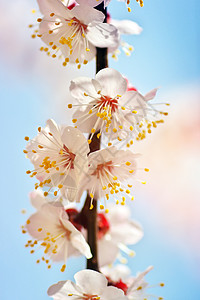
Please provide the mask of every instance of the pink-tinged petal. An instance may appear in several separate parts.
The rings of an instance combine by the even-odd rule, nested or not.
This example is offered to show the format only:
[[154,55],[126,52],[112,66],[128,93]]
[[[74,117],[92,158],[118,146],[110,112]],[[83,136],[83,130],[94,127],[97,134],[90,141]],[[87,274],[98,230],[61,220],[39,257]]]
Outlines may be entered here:
[[[131,112],[126,109],[124,112],[125,116],[125,118],[127,118],[130,123],[130,124],[134,125],[136,123],[140,122],[146,115],[146,111],[147,107],[145,99],[139,92],[135,91],[127,91],[120,100],[119,103],[123,106],[131,109],[132,110]],[[132,111],[135,111],[135,113],[132,113]]]
[[[59,216],[60,214],[63,210],[63,208],[48,204],[44,204],[39,211],[32,215],[29,219],[30,223],[26,225],[26,227],[30,235],[35,238],[39,240],[46,238],[48,232],[54,233],[55,235],[59,234],[61,230],[61,226],[59,220]],[[40,230],[38,231],[41,227],[41,232]]]
[[122,290],[112,286],[110,286],[106,288],[100,298],[102,300],[128,300],[128,297],[125,296],[123,291]]
[[129,207],[125,206],[120,206],[120,207],[116,205],[112,205],[110,206],[109,207],[109,213],[107,215],[108,220],[115,226],[115,224],[119,224],[123,222],[127,222],[131,217],[131,212]]
[[55,138],[58,138],[60,135],[60,130],[58,126],[54,120],[52,119],[50,119],[46,121],[46,124],[48,128],[50,133],[52,133]]
[[73,17],[73,16],[67,8],[63,5],[61,1],[57,0],[37,0],[39,7],[40,10],[42,14],[47,15],[50,13],[53,13],[59,15],[63,17],[69,18]]
[[105,17],[105,15],[101,12],[97,10],[90,6],[86,5],[82,5],[80,4],[71,10],[71,11],[77,19],[81,21],[83,24],[87,25],[92,22],[102,23],[104,21]]
[[69,58],[69,62],[74,63],[78,57],[79,62],[82,63],[85,61],[90,61],[95,57],[96,53],[96,47],[94,46],[89,42],[88,43],[88,47],[90,50],[91,51],[86,51],[86,47],[85,42],[83,38],[82,38],[78,40],[78,43],[76,39],[75,42],[72,42],[73,52],[73,53],[69,55],[70,48],[65,45],[61,45],[61,49],[64,56]]
[[71,152],[74,154],[78,154],[85,155],[89,152],[89,147],[86,139],[82,133],[81,131],[76,128],[69,126],[65,128],[62,133],[62,140],[63,142],[69,150]]
[[146,102],[147,101],[152,100],[156,95],[156,94],[158,90],[158,88],[156,88],[154,89],[149,92],[144,96]]
[[107,280],[104,275],[98,272],[91,270],[84,270],[77,272],[74,277],[77,285],[78,286],[80,287],[83,293],[93,295],[97,295],[102,294],[102,293],[107,286]]
[[68,220],[67,214],[64,211],[60,217],[60,222],[61,220],[62,224],[67,231],[70,232],[69,239],[73,247],[78,250],[87,258],[91,258],[92,257],[89,245],[87,243],[81,232],[77,230],[73,224],[69,221]]
[[[62,281],[50,287],[47,292],[49,296],[53,297],[54,300],[65,300],[70,299],[72,300],[77,299],[78,295],[79,296],[81,300],[81,298],[83,295],[79,288],[79,287],[76,286],[76,284],[69,280],[65,281],[67,282],[62,282]],[[69,296],[67,295],[72,295],[71,294],[75,296]]]
[[80,232],[76,232],[78,233],[72,233],[70,237],[70,240],[72,244],[74,247],[75,248],[79,250],[81,254],[82,254],[88,259],[90,259],[92,256],[89,245],[88,245],[83,236]]
[[97,245],[98,243],[98,254],[99,266],[101,267],[110,264],[112,264],[115,260],[116,259],[119,252],[117,245],[111,242],[113,241],[107,240],[104,238],[100,239],[102,240],[98,240]]
[[29,195],[30,201],[32,206],[38,210],[45,204],[47,203],[46,198],[44,196],[42,191],[40,190],[36,190],[32,191]]
[[101,84],[102,90],[101,88],[101,93],[104,95],[112,97],[116,97],[118,95],[123,95],[126,91],[127,87],[127,83],[126,81],[119,72],[113,69],[109,68],[105,68],[98,72],[96,76],[96,80],[98,80]]
[[97,47],[103,48],[106,47],[115,47],[119,40],[119,33],[117,29],[113,25],[105,23],[101,23],[97,24],[95,22],[88,26],[88,28],[87,37],[90,42]]
[[133,245],[139,242],[142,238],[144,234],[143,235],[143,231],[140,225],[137,223],[130,220],[129,222],[118,224],[118,226],[115,226],[113,225],[110,230],[111,239],[117,243],[123,243],[127,245]]
[[112,0],[104,0],[104,7],[107,7],[111,1]]
[[[71,93],[71,95],[79,101],[87,104],[93,100],[90,96],[99,98],[99,95],[98,95],[94,85],[94,80],[90,78],[86,77],[78,77],[71,81],[69,89]],[[84,94],[85,93],[89,96],[85,96]]]
[[98,5],[105,0],[76,0],[76,2],[83,5],[84,3],[84,5],[88,5],[94,7]]
[[112,20],[111,23],[112,24],[119,30],[120,34],[133,34],[137,35],[141,33],[143,29],[135,22],[134,22],[130,20]]
[[113,265],[109,265],[101,268],[100,270],[105,276],[110,278],[112,281],[117,282],[120,280],[125,281],[126,281],[129,276],[130,278],[131,272],[130,268],[126,265],[122,264],[118,264],[114,266]]
[[[89,117],[89,112],[91,108],[89,107],[88,106],[85,110],[77,109],[73,115],[73,119],[78,119],[76,120],[81,121],[76,124],[76,125],[78,129],[85,133],[89,133],[91,132],[91,128],[93,128],[97,120],[97,118],[96,114],[95,114],[91,116],[83,122],[81,122],[82,118],[81,117],[88,114]],[[100,125],[95,129],[98,130],[100,128],[101,122]]]
[[59,281],[58,283],[53,285],[49,287],[47,293],[49,296],[53,296],[54,294],[58,293],[61,288],[65,285],[66,281]]

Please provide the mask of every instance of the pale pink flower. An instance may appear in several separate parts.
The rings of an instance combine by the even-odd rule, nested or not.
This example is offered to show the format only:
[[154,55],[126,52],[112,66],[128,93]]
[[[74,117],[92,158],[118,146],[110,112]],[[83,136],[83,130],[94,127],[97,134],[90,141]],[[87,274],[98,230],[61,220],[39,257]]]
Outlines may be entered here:
[[80,68],[82,63],[86,65],[89,60],[93,59],[96,53],[96,47],[113,47],[118,41],[118,30],[112,25],[103,22],[105,17],[103,13],[85,4],[84,5],[80,4],[71,9],[69,9],[58,0],[38,0],[40,10],[44,17],[37,19],[40,23],[38,36],[47,44],[46,48],[42,47],[41,50],[45,50],[49,56],[53,50],[55,52],[51,57],[56,57],[58,51],[60,50],[65,60],[62,65],[66,66],[68,62],[76,63],[78,68]]
[[[35,191],[30,194],[31,203],[37,210],[37,212],[30,216],[27,221],[25,227],[27,231],[31,236],[35,240],[29,240],[25,247],[31,247],[31,253],[34,253],[34,247],[37,248],[40,243],[40,247],[44,249],[44,253],[43,260],[49,263],[49,260],[44,257],[46,255],[54,262],[66,262],[67,258],[71,256],[84,255],[87,259],[92,257],[90,250],[90,248],[81,232],[69,221],[68,215],[65,210],[61,203],[57,202],[50,202],[50,199],[45,198],[40,191]],[[61,271],[64,271],[66,265],[64,264],[61,269]],[[39,260],[36,262],[39,263]]]
[[55,300],[68,300],[66,299],[76,300],[128,300],[123,291],[115,287],[111,286],[107,286],[108,282],[104,275],[98,272],[91,270],[84,270],[77,272],[74,276],[76,283],[74,283],[70,280],[64,281],[59,282],[48,289],[48,295],[52,297]]
[[113,263],[118,256],[122,260],[126,259],[121,256],[120,251],[125,253],[132,257],[136,253],[127,247],[127,246],[136,244],[142,239],[143,235],[143,231],[140,225],[136,222],[131,219],[130,209],[126,206],[111,205],[113,206],[109,206],[109,211],[106,215],[102,213],[98,214],[97,221],[98,219],[98,239],[97,243],[98,247],[98,255],[99,265],[102,266]]
[[[73,121],[79,129],[80,127],[83,132],[91,133],[93,134],[99,131],[98,138],[102,132],[108,136],[110,140],[117,139],[127,138],[127,136],[138,132],[138,125],[141,120],[144,119],[147,113],[147,100],[152,99],[156,92],[152,92],[143,97],[139,92],[133,91],[127,91],[127,83],[125,78],[116,70],[109,68],[105,68],[97,73],[95,79],[93,79],[86,77],[80,77],[73,80],[71,82],[70,88],[71,94],[78,102],[77,106],[79,107],[73,115]],[[69,103],[68,108],[74,107]]]
[[134,50],[133,46],[124,41],[121,37],[121,35],[139,35],[142,31],[143,30],[137,23],[130,20],[117,20],[110,18],[108,18],[108,23],[109,23],[115,26],[118,30],[120,36],[118,44],[117,43],[116,47],[109,47],[109,51],[112,55],[112,59],[113,57],[116,61],[118,59],[118,55],[121,53],[120,50],[120,49],[128,56],[130,56],[132,51]]
[[[103,197],[105,207],[106,205],[106,201],[112,196],[118,205],[120,202],[123,206],[125,204],[126,196],[133,200],[134,198],[131,192],[132,184],[125,184],[124,182],[129,179],[133,179],[137,170],[136,162],[137,154],[133,154],[130,150],[118,150],[114,146],[107,148],[94,152],[89,155],[89,168],[87,174],[85,174],[80,184],[80,187],[78,192],[77,201],[80,197],[85,189],[89,191],[91,199],[91,203],[92,205],[93,198],[100,199],[100,204]],[[100,208],[105,208],[101,203]]]
[[[108,280],[110,285],[122,289],[129,300],[141,300],[156,299],[160,300],[164,298],[160,297],[157,297],[151,293],[149,293],[149,289],[154,286],[150,286],[148,282],[146,282],[145,277],[153,268],[152,266],[148,267],[145,271],[141,272],[137,272],[139,273],[134,277],[130,277],[130,269],[126,266],[120,264],[113,266],[109,266],[101,268],[102,273],[105,275]],[[163,287],[165,283],[160,283],[156,285],[159,286]]]
[[56,196],[60,190],[62,196],[66,198],[70,201],[75,201],[76,193],[79,184],[84,172],[87,172],[88,166],[88,162],[87,155],[89,151],[89,147],[86,139],[82,133],[78,129],[68,126],[59,127],[53,120],[47,120],[45,128],[38,127],[38,135],[30,141],[28,137],[24,137],[28,142],[25,152],[34,166],[34,170],[26,172],[32,177],[35,176],[41,183],[36,183],[35,188],[41,187],[46,188],[44,195],[48,195],[49,192],[54,191],[54,195]]

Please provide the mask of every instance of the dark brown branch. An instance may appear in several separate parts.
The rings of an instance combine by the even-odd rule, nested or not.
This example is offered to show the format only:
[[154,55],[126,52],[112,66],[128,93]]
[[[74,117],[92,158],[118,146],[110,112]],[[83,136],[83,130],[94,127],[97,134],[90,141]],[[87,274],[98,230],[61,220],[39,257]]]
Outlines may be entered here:
[[[84,206],[83,206],[82,210],[77,218],[77,219],[87,230],[87,240],[90,247],[91,248],[92,258],[87,260],[87,269],[91,269],[97,271],[99,270],[98,263],[97,240],[97,199],[93,199],[93,209],[90,209],[91,201],[90,195],[87,192],[87,195]],[[108,67],[107,48],[97,48],[96,61],[96,73],[97,73],[102,69],[106,67]],[[100,150],[100,137],[98,140],[97,135],[98,133],[99,132],[95,133],[90,144],[90,153]],[[104,9],[104,2],[101,3],[101,4],[96,7],[96,9],[104,13],[105,17],[104,23],[105,22],[107,22],[107,9]]]

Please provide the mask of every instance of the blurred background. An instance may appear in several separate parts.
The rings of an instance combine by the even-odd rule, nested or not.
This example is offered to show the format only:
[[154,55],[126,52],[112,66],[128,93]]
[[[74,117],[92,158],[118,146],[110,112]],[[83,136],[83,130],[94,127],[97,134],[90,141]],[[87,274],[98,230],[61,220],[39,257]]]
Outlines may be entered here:
[[[150,171],[146,177],[147,186],[137,184],[135,191],[135,201],[132,205],[133,217],[143,225],[145,234],[143,240],[133,248],[137,256],[128,260],[133,275],[149,266],[154,264],[154,269],[148,277],[149,283],[165,282],[165,287],[152,290],[152,293],[162,296],[167,300],[181,300],[200,299],[200,183],[200,91],[199,82],[200,76],[199,43],[200,25],[199,20],[200,4],[198,0],[179,0],[175,1],[145,0],[143,9],[133,0],[131,4],[132,12],[128,13],[123,3],[112,0],[109,10],[113,19],[131,19],[144,28],[140,36],[124,36],[123,39],[134,46],[135,50],[129,58],[122,52],[117,63],[110,56],[109,65],[118,70],[143,94],[156,87],[160,87],[157,97],[158,102],[171,102],[166,122],[158,128],[143,142],[136,143],[134,150],[143,154],[140,160],[140,167],[149,167]],[[22,153],[25,146],[24,135],[34,136],[39,125],[43,126],[47,118],[54,118],[57,122],[70,124],[71,118],[67,111],[67,103],[71,102],[68,90],[70,79],[83,75],[93,77],[95,72],[95,62],[91,63],[77,71],[73,66],[63,67],[61,61],[50,58],[39,51],[42,43],[39,39],[33,40],[28,24],[36,23],[37,15],[30,11],[38,9],[36,1],[16,0],[5,1],[0,0],[0,84],[1,106],[1,180],[2,181],[0,219],[1,236],[0,259],[1,272],[0,279],[0,289],[1,299],[30,300],[47,300],[46,290],[52,284],[60,280],[73,279],[73,274],[85,266],[84,258],[69,260],[65,274],[59,272],[60,266],[55,265],[48,271],[45,265],[36,265],[35,259],[24,246],[27,238],[21,234],[20,227],[33,211],[29,203],[28,194],[33,188],[34,182],[25,174],[30,165]],[[21,214],[22,209],[28,210],[26,215]]]

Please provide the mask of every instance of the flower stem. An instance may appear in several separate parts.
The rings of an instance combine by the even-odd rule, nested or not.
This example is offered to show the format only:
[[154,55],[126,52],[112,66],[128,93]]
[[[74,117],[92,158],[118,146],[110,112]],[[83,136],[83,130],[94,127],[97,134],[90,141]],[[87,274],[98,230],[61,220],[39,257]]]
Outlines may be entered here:
[[[92,258],[87,260],[87,269],[96,270],[94,271],[99,271],[98,261],[97,240],[97,199],[93,199],[93,207],[94,208],[90,209],[91,201],[90,195],[87,192],[87,196],[85,202],[85,203],[78,217],[82,224],[84,224],[84,225],[87,230],[87,241],[91,249],[92,257]],[[96,56],[96,73],[97,73],[102,69],[108,67],[107,48],[95,48],[97,49]],[[101,141],[100,138],[97,138],[97,134],[100,132],[96,132],[93,136],[92,140],[89,146],[90,146],[90,153],[100,150],[100,145]],[[107,22],[107,11],[106,7],[104,10],[104,2],[103,2],[96,7],[94,7],[98,10],[104,13],[105,17],[104,23],[105,22]]]

